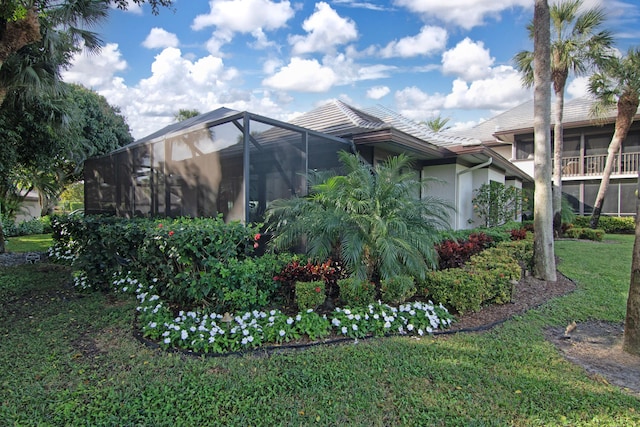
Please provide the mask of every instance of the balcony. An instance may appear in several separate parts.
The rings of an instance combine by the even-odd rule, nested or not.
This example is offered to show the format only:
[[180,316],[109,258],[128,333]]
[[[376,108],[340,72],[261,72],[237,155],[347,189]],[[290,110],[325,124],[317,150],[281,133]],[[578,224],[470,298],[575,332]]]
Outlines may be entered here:
[[[562,173],[564,177],[601,176],[604,170],[607,154],[602,155],[592,155],[586,156],[564,157],[562,160]],[[640,152],[627,153],[619,154],[615,156],[614,164],[612,174],[615,175],[637,175],[640,164]]]

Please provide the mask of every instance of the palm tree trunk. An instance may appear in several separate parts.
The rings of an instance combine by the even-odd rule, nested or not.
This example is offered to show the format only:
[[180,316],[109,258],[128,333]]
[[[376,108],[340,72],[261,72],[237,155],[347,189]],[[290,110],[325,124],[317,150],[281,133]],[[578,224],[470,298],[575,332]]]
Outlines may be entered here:
[[626,309],[626,313],[624,329],[623,350],[631,354],[640,355],[640,175],[639,173],[638,186],[638,194],[636,197],[636,221],[635,238],[632,261],[630,284]]
[[555,102],[554,121],[554,151],[553,174],[553,189],[552,193],[553,199],[553,228],[555,236],[559,236],[561,228],[562,188],[562,166],[563,144],[563,127],[564,89],[564,83],[562,83],[562,88],[556,87],[559,85],[554,81]]
[[534,261],[533,274],[539,279],[556,282],[557,278],[555,263],[552,218],[553,213],[552,209],[550,135],[550,103],[551,93],[550,86],[551,80],[550,57],[550,12],[547,0],[535,0],[534,13],[534,160],[534,179],[535,183],[534,204]]
[[599,188],[594,205],[594,207],[590,221],[590,228],[597,229],[605,196],[609,186],[610,178],[613,168],[615,157],[619,152],[623,141],[626,137],[629,129],[633,122],[633,118],[638,108],[639,103],[638,96],[628,93],[624,93],[618,101],[618,111],[616,119],[614,134],[609,146],[602,179]]

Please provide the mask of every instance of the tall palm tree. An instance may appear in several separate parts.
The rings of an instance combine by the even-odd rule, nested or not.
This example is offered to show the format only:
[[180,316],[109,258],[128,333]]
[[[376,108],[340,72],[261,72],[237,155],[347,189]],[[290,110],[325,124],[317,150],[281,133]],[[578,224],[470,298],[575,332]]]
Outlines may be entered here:
[[411,160],[405,155],[393,157],[373,167],[363,162],[358,155],[340,152],[339,157],[347,174],[338,176],[317,176],[311,180],[311,194],[306,197],[274,201],[266,213],[267,229],[274,234],[272,244],[278,249],[288,248],[306,240],[307,254],[316,260],[325,260],[331,256],[339,256],[351,273],[362,279],[386,279],[403,273],[423,278],[426,271],[437,265],[437,255],[434,250],[438,231],[448,228],[448,220],[451,207],[448,203],[433,197],[417,197],[425,183],[420,181],[411,167]]
[[553,217],[552,204],[550,152],[550,94],[551,69],[550,42],[550,12],[547,0],[535,0],[534,11],[534,56],[533,60],[534,88],[534,181],[535,185],[534,200],[534,226],[536,231],[534,235],[534,263],[533,272],[536,277],[548,281],[557,281],[557,276],[555,264],[552,222]]
[[[563,126],[562,122],[563,117],[565,86],[570,73],[577,75],[583,75],[592,68],[595,62],[608,55],[613,44],[613,38],[609,30],[599,30],[605,20],[605,13],[600,7],[582,11],[584,0],[567,0],[550,5],[551,35],[551,45],[550,49],[551,63],[551,78],[555,97],[554,120],[553,186],[553,208],[554,218],[553,225],[555,232],[560,230],[561,221]],[[533,70],[533,52],[527,51],[520,51],[514,58],[517,68],[522,72],[522,79],[525,86],[529,87],[534,83]],[[535,27],[532,22],[528,27],[530,38],[534,37]]]
[[602,67],[601,71],[591,76],[589,84],[589,90],[596,98],[597,102],[593,105],[592,114],[597,117],[610,110],[613,106],[617,106],[617,111],[614,134],[610,142],[602,178],[596,198],[590,222],[591,228],[597,228],[604,200],[609,184],[615,158],[632,124],[639,105],[640,89],[640,48],[631,48],[625,57],[610,58]]

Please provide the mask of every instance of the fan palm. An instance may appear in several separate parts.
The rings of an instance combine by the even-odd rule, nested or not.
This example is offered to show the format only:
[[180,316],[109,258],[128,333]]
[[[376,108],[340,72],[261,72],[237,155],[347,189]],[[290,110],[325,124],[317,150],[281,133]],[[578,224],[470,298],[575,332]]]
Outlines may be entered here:
[[[605,22],[605,12],[600,8],[594,8],[582,11],[584,0],[568,0],[550,5],[551,39],[550,43],[551,77],[555,98],[554,119],[553,188],[553,199],[554,229],[559,230],[560,225],[562,185],[563,118],[565,88],[568,77],[571,72],[575,75],[584,75],[591,67],[602,59],[608,56],[611,51],[613,40],[611,33],[606,30],[597,30]],[[534,81],[533,68],[533,51],[520,51],[514,58],[516,66],[522,74],[522,79],[525,86],[531,87]],[[530,39],[534,38],[535,28],[532,22],[528,27]]]
[[609,145],[603,175],[596,198],[590,222],[591,228],[597,228],[602,207],[608,187],[616,156],[632,124],[639,105],[640,89],[640,49],[636,48],[628,51],[626,57],[618,58],[610,58],[608,62],[603,65],[601,72],[596,73],[590,78],[589,91],[595,95],[597,102],[593,105],[592,112],[596,117],[601,116],[617,104],[617,113],[614,134]]
[[357,154],[339,152],[339,158],[347,174],[328,177],[315,174],[310,181],[311,192],[308,196],[274,201],[266,213],[267,230],[273,233],[272,245],[279,249],[288,249],[305,240],[307,253],[312,259],[323,260],[331,256],[338,256],[352,274],[361,279],[386,279],[403,273],[424,278],[425,271],[437,266],[437,255],[433,247],[439,231],[448,228],[449,213],[452,208],[447,202],[431,196],[419,197],[426,184],[419,180],[408,156],[404,155],[393,157],[373,167],[363,162]]

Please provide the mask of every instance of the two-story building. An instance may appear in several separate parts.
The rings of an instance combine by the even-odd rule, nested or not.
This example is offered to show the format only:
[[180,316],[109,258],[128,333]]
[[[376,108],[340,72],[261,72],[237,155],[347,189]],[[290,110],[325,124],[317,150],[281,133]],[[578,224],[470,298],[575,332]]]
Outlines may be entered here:
[[[616,109],[611,110],[603,117],[596,119],[591,114],[592,98],[582,97],[566,102],[563,113],[563,129],[562,186],[563,192],[576,212],[583,215],[591,214],[602,176],[607,155],[608,147],[614,132]],[[533,176],[533,153],[534,147],[533,120],[533,101],[529,101],[490,119],[471,129],[455,133],[459,136],[473,136],[502,154],[526,173]],[[640,112],[634,122],[615,159],[611,182],[604,203],[602,213],[609,215],[635,215],[635,197],[640,159]],[[553,142],[553,111],[551,138]]]

